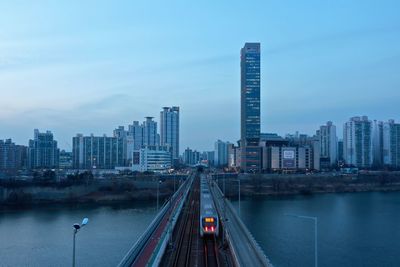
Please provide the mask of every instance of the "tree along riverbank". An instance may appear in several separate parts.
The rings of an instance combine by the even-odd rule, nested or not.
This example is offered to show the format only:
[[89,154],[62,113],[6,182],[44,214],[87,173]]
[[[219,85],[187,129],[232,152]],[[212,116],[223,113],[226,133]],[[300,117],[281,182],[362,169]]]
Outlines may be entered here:
[[[325,193],[361,192],[378,191],[400,191],[400,177],[399,173],[383,172],[353,175],[342,175],[334,173],[305,175],[301,174],[255,174],[249,175],[247,174],[231,175],[226,178],[225,187],[226,195],[230,197],[237,197],[238,191],[238,184],[237,179],[240,178],[241,186],[241,194],[244,196],[272,196],[283,195]],[[218,179],[219,186],[223,191],[223,179]]]
[[171,177],[152,175],[151,176],[135,177],[129,177],[123,176],[111,179],[83,179],[73,182],[59,181],[61,182],[42,182],[38,183],[23,181],[3,181],[0,185],[0,206],[7,206],[40,205],[42,204],[63,203],[86,203],[90,202],[102,204],[120,202],[140,200],[151,200],[157,198],[157,192],[159,192],[160,202],[172,195],[175,187],[176,190],[182,181],[183,177]]

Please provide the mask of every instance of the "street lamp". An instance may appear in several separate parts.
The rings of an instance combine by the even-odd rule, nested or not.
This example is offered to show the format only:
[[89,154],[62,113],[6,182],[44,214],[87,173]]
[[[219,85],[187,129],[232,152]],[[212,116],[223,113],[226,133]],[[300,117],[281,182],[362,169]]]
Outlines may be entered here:
[[233,180],[237,182],[238,182],[238,190],[239,206],[239,217],[241,217],[241,189],[240,191],[241,187],[240,179],[236,179],[238,180]]
[[286,214],[284,215],[289,216],[304,219],[313,220],[314,222],[314,240],[315,250],[314,248],[315,256],[314,254],[315,267],[318,267],[318,249],[317,251],[318,243],[317,244],[318,240],[317,238],[318,232],[318,221],[317,217],[307,216],[292,214]]
[[157,212],[159,209],[159,185],[163,182],[160,180],[158,180],[157,187]]
[[72,266],[75,267],[75,250],[76,236],[77,232],[89,222],[89,220],[88,218],[84,218],[81,224],[75,223],[73,226],[73,255]]

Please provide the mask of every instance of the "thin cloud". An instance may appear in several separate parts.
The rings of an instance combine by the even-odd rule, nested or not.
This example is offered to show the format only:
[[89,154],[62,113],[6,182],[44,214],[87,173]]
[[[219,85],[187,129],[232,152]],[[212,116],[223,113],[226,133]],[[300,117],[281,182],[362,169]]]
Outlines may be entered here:
[[268,49],[264,52],[270,55],[285,53],[291,51],[323,45],[330,45],[334,44],[338,41],[356,40],[377,35],[394,34],[398,34],[400,31],[400,26],[395,26],[391,27],[385,27],[365,29],[361,29],[330,34],[317,36],[317,37],[288,43],[274,48]]

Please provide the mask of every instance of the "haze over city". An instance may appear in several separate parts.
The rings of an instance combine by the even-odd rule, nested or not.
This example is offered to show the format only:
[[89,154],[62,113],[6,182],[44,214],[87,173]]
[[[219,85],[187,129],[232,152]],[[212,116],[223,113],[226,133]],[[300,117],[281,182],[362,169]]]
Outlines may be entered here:
[[313,134],[318,126],[330,120],[335,123],[341,137],[341,125],[352,116],[367,115],[372,119],[400,119],[397,105],[400,95],[398,73],[400,54],[400,26],[398,18],[399,1],[338,1],[327,3],[316,1],[292,1],[283,3],[276,1],[263,1],[222,4],[218,3],[174,3],[158,1],[151,8],[143,3],[126,1],[118,4],[96,1],[77,2],[58,1],[41,5],[31,2],[23,5],[12,2],[0,3],[0,71],[1,97],[0,130],[2,139],[12,137],[15,142],[24,144],[32,137],[33,129],[52,130],[61,148],[71,149],[71,137],[78,133],[100,135],[104,133],[111,135],[113,129],[120,125],[127,125],[134,120],[143,121],[145,116],[153,116],[159,121],[159,112],[163,106],[179,106],[181,110],[181,150],[188,146],[203,150],[209,149],[218,138],[234,142],[240,138],[240,49],[245,41],[261,42],[261,132],[292,133],[296,131]]

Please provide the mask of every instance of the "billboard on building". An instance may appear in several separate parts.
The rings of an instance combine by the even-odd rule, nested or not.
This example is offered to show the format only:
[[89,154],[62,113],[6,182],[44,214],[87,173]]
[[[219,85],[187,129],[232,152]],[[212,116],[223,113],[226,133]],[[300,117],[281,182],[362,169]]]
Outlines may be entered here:
[[295,162],[296,151],[295,148],[283,148],[282,151],[282,164],[283,168],[294,168],[296,167]]

